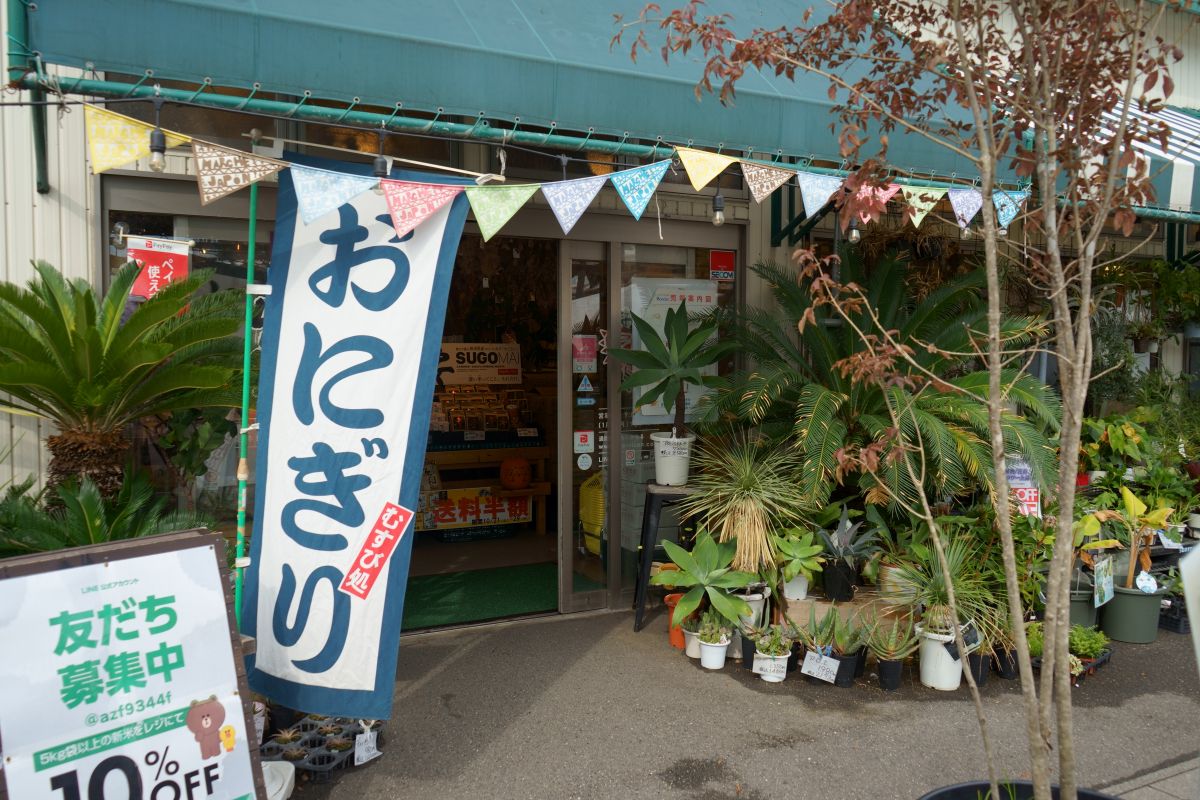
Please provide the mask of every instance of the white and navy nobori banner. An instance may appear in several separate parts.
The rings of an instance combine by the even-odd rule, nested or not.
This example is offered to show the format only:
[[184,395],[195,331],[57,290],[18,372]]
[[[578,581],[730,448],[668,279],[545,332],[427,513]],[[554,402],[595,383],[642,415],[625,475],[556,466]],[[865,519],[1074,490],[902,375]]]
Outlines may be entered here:
[[[242,617],[243,630],[257,639],[250,686],[281,704],[304,711],[365,718],[389,718],[411,546],[411,520],[417,504],[446,304],[455,256],[468,209],[462,194],[398,239],[384,198],[366,191],[304,225],[298,218],[296,191],[288,171],[281,173],[262,347],[258,415],[260,426],[252,562],[247,578]],[[315,167],[329,163],[305,158]]]

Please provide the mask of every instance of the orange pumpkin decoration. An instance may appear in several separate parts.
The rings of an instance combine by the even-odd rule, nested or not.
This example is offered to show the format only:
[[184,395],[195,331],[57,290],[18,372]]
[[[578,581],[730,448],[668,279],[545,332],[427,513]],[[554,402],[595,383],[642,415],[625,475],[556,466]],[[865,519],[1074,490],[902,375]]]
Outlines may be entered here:
[[528,460],[521,458],[510,458],[504,460],[500,466],[500,483],[506,489],[513,490],[527,488],[531,481],[531,467]]

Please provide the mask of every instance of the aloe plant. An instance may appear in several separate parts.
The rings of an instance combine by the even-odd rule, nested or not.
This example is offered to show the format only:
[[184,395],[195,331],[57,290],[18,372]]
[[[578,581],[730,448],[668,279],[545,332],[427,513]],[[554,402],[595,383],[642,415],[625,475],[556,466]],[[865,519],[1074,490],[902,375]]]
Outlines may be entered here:
[[893,620],[891,626],[886,626],[879,620],[869,627],[866,633],[866,645],[879,660],[902,660],[917,650],[920,641],[915,634],[913,625],[909,617],[900,617]]
[[737,624],[740,618],[751,613],[750,606],[743,600],[731,594],[730,590],[745,588],[759,579],[756,574],[733,570],[731,566],[735,553],[735,542],[716,543],[706,531],[701,531],[691,552],[672,542],[664,541],[663,546],[672,561],[679,569],[661,571],[650,580],[652,584],[688,590],[676,605],[671,620],[672,624],[680,624],[691,616],[707,598],[713,609],[732,624]]

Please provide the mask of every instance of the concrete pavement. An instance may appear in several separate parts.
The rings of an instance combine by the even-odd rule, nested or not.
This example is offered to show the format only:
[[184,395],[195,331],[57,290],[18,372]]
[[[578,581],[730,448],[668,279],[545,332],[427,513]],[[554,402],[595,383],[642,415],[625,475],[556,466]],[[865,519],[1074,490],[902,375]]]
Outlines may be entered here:
[[[333,798],[663,798],[695,800],[747,800],[896,798],[910,800],[935,787],[985,777],[976,713],[966,691],[943,693],[923,688],[911,673],[899,694],[882,693],[870,672],[850,689],[810,685],[793,673],[783,684],[768,684],[731,662],[722,672],[707,672],[667,645],[662,611],[637,635],[628,612],[559,617],[405,637],[401,645],[394,718],[386,725],[382,759],[344,773],[332,785],[300,785],[296,796],[303,800]],[[1080,783],[1138,800],[1195,799],[1196,756],[1200,751],[1200,682],[1188,637],[1164,632],[1153,645],[1118,645],[1111,663],[1075,690],[1075,729]],[[982,694],[1002,771],[1018,778],[1027,771],[1019,687],[992,675]]]

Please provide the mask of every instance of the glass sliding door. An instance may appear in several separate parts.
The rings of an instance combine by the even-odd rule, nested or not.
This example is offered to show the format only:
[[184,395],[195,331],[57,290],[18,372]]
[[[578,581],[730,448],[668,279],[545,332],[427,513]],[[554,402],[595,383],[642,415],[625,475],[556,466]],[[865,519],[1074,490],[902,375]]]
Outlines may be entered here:
[[605,607],[608,603],[610,504],[608,494],[608,440],[609,432],[608,371],[602,351],[609,326],[610,305],[608,284],[610,277],[608,246],[602,243],[563,241],[561,261],[560,312],[561,318],[558,373],[560,521],[560,608],[563,612]]

